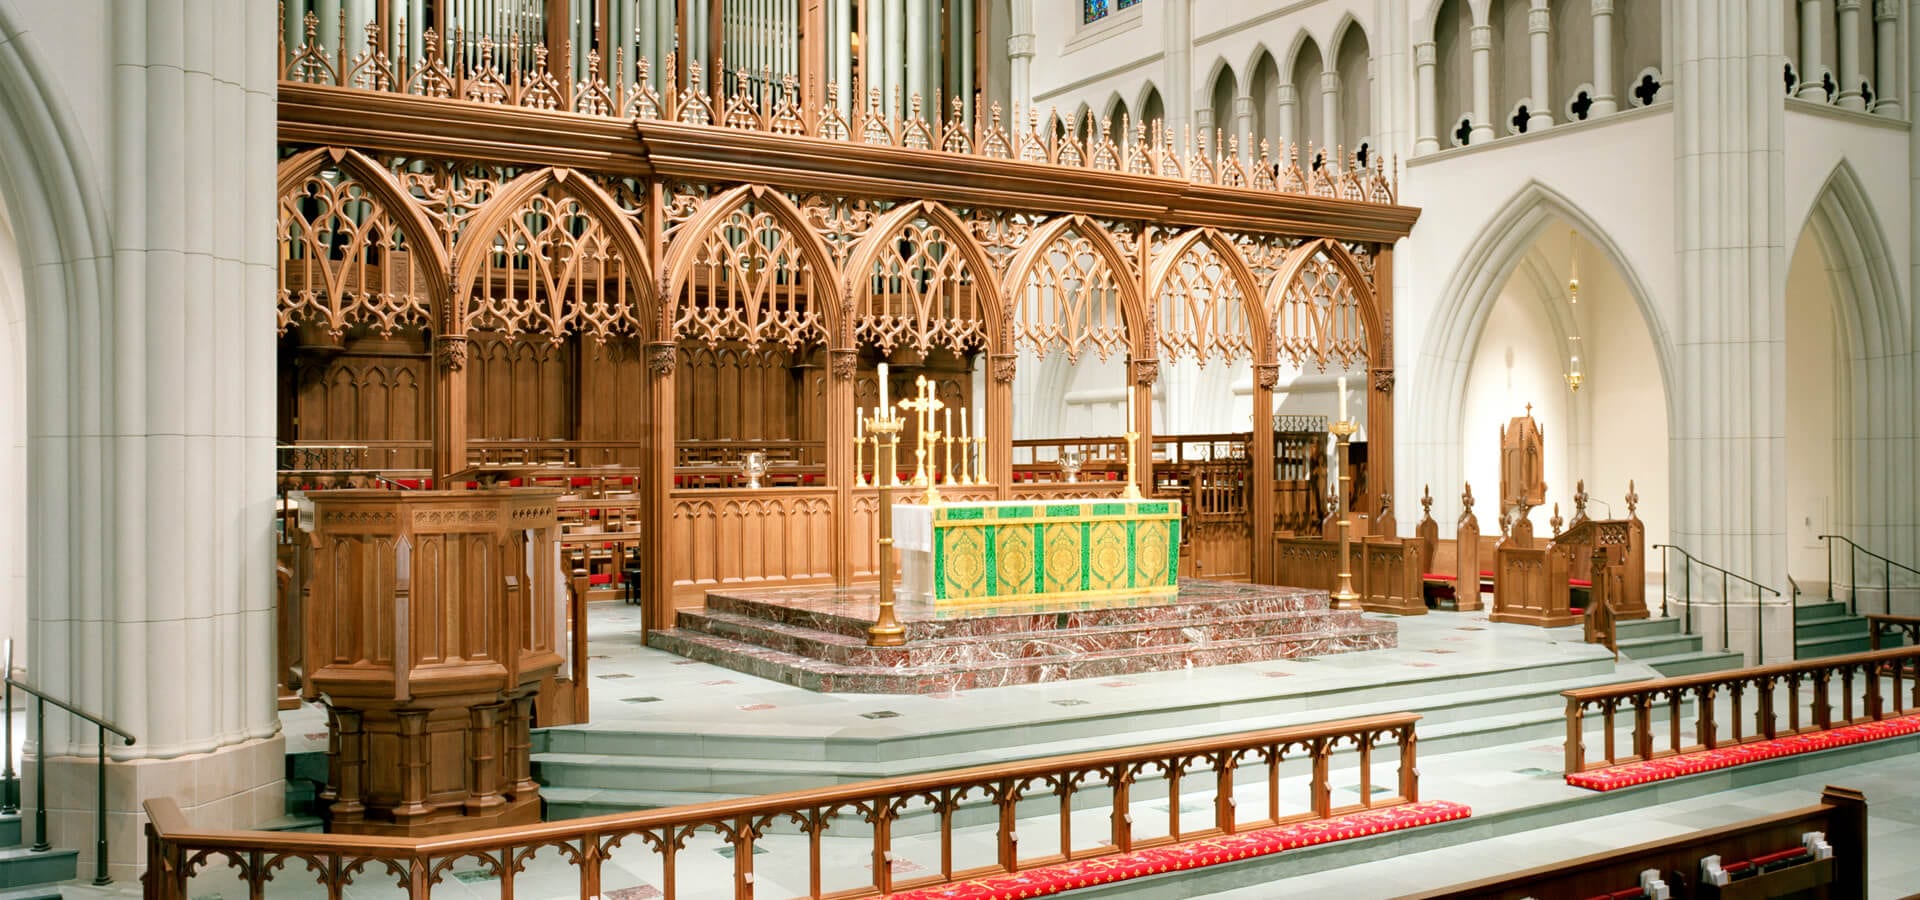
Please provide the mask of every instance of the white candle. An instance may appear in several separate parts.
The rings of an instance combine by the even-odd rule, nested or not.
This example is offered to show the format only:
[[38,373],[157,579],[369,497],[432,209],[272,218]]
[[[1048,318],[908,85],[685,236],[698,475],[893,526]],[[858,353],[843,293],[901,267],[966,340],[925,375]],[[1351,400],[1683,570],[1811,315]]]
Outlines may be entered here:
[[971,412],[970,408],[963,411],[962,420],[962,435],[963,442],[970,434],[970,426]]
[[1134,390],[1132,386],[1128,386],[1125,390],[1126,402],[1126,418],[1123,429],[1123,434],[1135,431],[1134,416]]
[[856,440],[862,439],[864,435],[864,409],[856,406]]
[[1339,420],[1345,422],[1348,418],[1347,378],[1343,375],[1338,378],[1339,406]]
[[944,421],[943,436],[950,437],[953,435],[952,426],[952,407],[947,407],[944,411]]
[[883,362],[878,365],[877,374],[879,386],[881,414],[885,415],[890,411],[888,379],[888,365]]

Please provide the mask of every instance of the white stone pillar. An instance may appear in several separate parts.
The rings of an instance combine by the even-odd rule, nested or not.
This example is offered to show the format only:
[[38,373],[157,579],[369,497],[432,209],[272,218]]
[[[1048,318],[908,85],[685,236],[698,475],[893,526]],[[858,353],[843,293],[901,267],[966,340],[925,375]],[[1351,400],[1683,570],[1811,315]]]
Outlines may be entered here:
[[[93,332],[80,340],[106,363],[83,358],[39,375],[30,464],[51,491],[36,494],[35,515],[48,530],[35,540],[31,625],[37,682],[49,693],[101,714],[138,735],[135,746],[108,745],[120,771],[109,772],[107,806],[113,827],[110,873],[123,884],[134,884],[144,844],[136,836],[141,800],[168,795],[202,828],[249,827],[284,812],[283,751],[275,693],[274,542],[276,382],[276,65],[278,6],[246,0],[116,0],[108,6],[113,79],[99,96],[110,100],[99,160],[112,168],[103,197],[113,256],[96,262],[106,300],[99,319],[70,325]],[[92,866],[94,729],[51,714],[46,732],[30,738],[48,753],[49,784],[87,785],[48,793],[52,844],[80,849],[83,871]],[[103,384],[57,409],[46,404],[93,364],[108,375]],[[105,476],[68,483],[86,470]]]
[[1012,107],[1006,126],[1010,134],[1025,128],[1027,112],[1032,106],[1031,67],[1035,52],[1035,36],[1033,29],[1032,0],[1010,0],[1010,29],[1007,44],[1009,59],[1009,101]]
[[1614,93],[1612,31],[1613,0],[1591,0],[1592,27],[1594,55],[1592,81],[1593,89],[1592,104],[1589,119],[1614,113],[1619,108]]
[[1899,44],[1898,36],[1899,0],[1875,0],[1874,14],[1875,30],[1875,59],[1876,67],[1874,113],[1896,118],[1901,115],[1901,105],[1898,98]]
[[[1278,132],[1283,145],[1294,145],[1298,140],[1297,113],[1296,105],[1297,101],[1296,90],[1292,84],[1279,84],[1275,90],[1275,98],[1278,121]],[[1282,149],[1276,148],[1276,153],[1284,153]]]
[[1192,0],[1165,0],[1161,5],[1164,11],[1165,59],[1161,84],[1165,86],[1162,96],[1166,119],[1168,142],[1175,141],[1181,127],[1192,123],[1191,67],[1192,49]]
[[1838,57],[1835,77],[1840,82],[1835,103],[1842,108],[1853,110],[1865,110],[1865,102],[1860,89],[1865,77],[1860,65],[1860,48],[1859,44],[1861,0],[1836,0],[1837,27],[1836,40]]
[[[1340,152],[1342,137],[1340,133],[1340,99],[1341,83],[1339,73],[1331,68],[1323,70],[1321,78],[1321,100],[1323,127],[1323,145],[1327,150],[1330,159],[1336,154]],[[1344,160],[1337,163],[1344,168]]]
[[1415,146],[1416,155],[1434,152],[1439,149],[1436,72],[1436,44],[1431,41],[1422,41],[1414,45],[1417,85],[1418,127]]
[[1253,136],[1254,104],[1251,96],[1243,94],[1235,97],[1233,103],[1234,111],[1232,134],[1238,138],[1242,159],[1257,158],[1257,151],[1254,146],[1256,142]]
[[1543,130],[1551,127],[1553,101],[1550,90],[1549,73],[1549,49],[1550,13],[1547,0],[1531,0],[1528,18],[1530,41],[1530,83],[1531,105],[1527,122],[1528,132]]
[[1476,24],[1471,27],[1472,77],[1472,124],[1469,143],[1479,144],[1491,141],[1496,134],[1491,121],[1491,55],[1492,39],[1490,25]]
[[[1784,591],[1786,584],[1785,339],[1786,215],[1784,105],[1774,94],[1777,82],[1754,75],[1778,70],[1784,50],[1781,6],[1732,0],[1695,0],[1676,5],[1675,49],[1680,75],[1675,103],[1676,243],[1679,283],[1665,306],[1676,376],[1671,382],[1673,426],[1670,441],[1673,539],[1697,557]],[[1735,588],[1731,615],[1732,649],[1754,656],[1756,614],[1763,620],[1768,660],[1791,659],[1793,653],[1791,604],[1770,597],[1756,610],[1751,593]],[[1693,593],[1717,593],[1718,581],[1702,579]]]
[[[1197,151],[1203,144],[1211,152],[1217,149],[1214,131],[1213,111],[1211,107],[1202,105],[1195,108],[1194,115],[1193,149]],[[1182,153],[1186,152],[1186,148],[1182,148]]]
[[1800,59],[1799,68],[1801,82],[1796,91],[1798,97],[1817,102],[1826,102],[1825,88],[1821,81],[1820,71],[1825,62],[1823,54],[1822,29],[1826,20],[1823,0],[1801,0],[1799,10]]

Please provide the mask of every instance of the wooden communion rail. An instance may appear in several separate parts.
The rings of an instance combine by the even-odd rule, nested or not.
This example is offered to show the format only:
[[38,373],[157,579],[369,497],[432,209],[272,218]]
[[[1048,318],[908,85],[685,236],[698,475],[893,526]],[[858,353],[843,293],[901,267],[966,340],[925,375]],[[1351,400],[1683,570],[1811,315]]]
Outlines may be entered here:
[[[849,784],[804,791],[427,838],[196,830],[170,798],[147,800],[147,900],[183,900],[196,894],[190,880],[208,866],[223,867],[244,882],[251,897],[263,897],[276,877],[316,878],[330,900],[341,898],[356,881],[392,881],[407,898],[426,900],[463,859],[498,879],[499,897],[513,898],[515,881],[544,849],[576,871],[582,900],[603,895],[602,870],[617,850],[644,853],[660,867],[662,896],[673,900],[683,875],[675,860],[697,834],[718,835],[732,850],[733,897],[754,897],[756,843],[777,826],[796,828],[806,839],[807,897],[865,897],[1078,860],[1418,802],[1414,714],[1402,713],[1045,758]],[[895,878],[894,823],[914,812],[937,817],[938,872],[915,878]],[[955,812],[976,801],[996,808],[994,862],[969,868],[956,862]],[[823,844],[831,824],[843,832],[868,826],[871,879],[860,885],[828,887],[829,877],[846,873],[846,866],[823,861]],[[1022,854],[1022,804],[1051,802],[1057,800],[1058,849]],[[1076,796],[1087,791],[1111,798],[1100,843],[1075,846],[1072,816]],[[1130,808],[1136,785],[1164,781],[1168,813],[1166,833],[1147,834]],[[1267,799],[1263,815],[1248,817],[1233,800],[1236,776],[1247,768],[1264,774]],[[1356,757],[1357,802],[1336,805],[1332,762],[1341,750]],[[1377,798],[1372,794],[1375,747],[1398,752],[1395,792]],[[1196,779],[1211,793],[1212,815],[1197,823],[1182,820],[1182,788]],[[1300,761],[1308,771],[1306,801],[1294,807],[1281,802],[1284,761]]]
[[[1908,647],[1720,672],[1563,691],[1567,701],[1566,773],[1570,775],[1624,762],[1643,761],[1823,731],[1900,716],[1920,707],[1920,680],[1912,677],[1913,665],[1920,660],[1920,647]],[[1592,762],[1587,759],[1589,712],[1597,713],[1603,725],[1601,756]],[[1695,735],[1690,744],[1685,733],[1684,708],[1689,702],[1696,706]],[[1629,736],[1623,749],[1618,739],[1622,712],[1632,715]],[[1657,734],[1655,706],[1667,705],[1665,736]],[[1803,715],[1798,694],[1804,686],[1813,692],[1811,710]],[[1722,717],[1716,701],[1725,697],[1731,704],[1731,714]]]

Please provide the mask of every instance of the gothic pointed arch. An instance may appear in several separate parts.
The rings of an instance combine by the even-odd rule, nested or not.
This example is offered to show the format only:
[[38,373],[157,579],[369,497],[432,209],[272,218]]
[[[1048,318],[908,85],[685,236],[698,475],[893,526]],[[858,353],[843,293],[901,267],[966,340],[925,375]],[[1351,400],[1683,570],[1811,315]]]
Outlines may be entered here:
[[1173,361],[1189,355],[1203,362],[1213,358],[1231,359],[1244,356],[1256,361],[1268,359],[1271,331],[1264,321],[1264,307],[1258,281],[1234,245],[1213,228],[1197,228],[1180,235],[1157,251],[1149,270],[1147,296],[1155,298],[1155,331],[1159,358]]
[[278,321],[282,330],[301,319],[318,321],[336,335],[351,324],[364,323],[388,334],[401,325],[438,325],[451,296],[449,255],[430,219],[388,170],[356,150],[338,147],[317,147],[282,160],[276,174],[281,252]]
[[1268,285],[1263,318],[1272,326],[1271,346],[1276,358],[1283,353],[1301,367],[1310,363],[1324,369],[1333,364],[1345,368],[1361,362],[1389,370],[1393,365],[1389,317],[1374,294],[1372,277],[1343,245],[1330,239],[1317,239],[1297,246]]
[[838,270],[826,245],[808,225],[798,208],[781,192],[757,183],[734,188],[707,201],[689,221],[676,229],[663,263],[660,340],[695,338],[712,345],[735,339],[753,346],[772,340],[792,348],[814,341],[840,348],[852,344],[846,321],[851,317],[836,294]]
[[1884,232],[1862,180],[1850,162],[1842,158],[1819,189],[1798,234],[1811,230],[1830,260],[1834,261],[1833,282],[1841,302],[1839,312],[1849,345],[1862,358],[1898,356],[1911,352],[1907,316],[1897,301],[1901,293]]
[[[902,205],[876,221],[850,252],[846,266],[846,292],[852,303],[854,344],[866,341],[889,351],[897,344],[909,345],[923,353],[937,345],[959,352],[980,348],[991,353],[1008,352],[1001,345],[1007,313],[992,261],[964,222],[944,205],[927,199]],[[903,282],[893,291],[884,291],[889,282]],[[882,292],[892,299],[880,303]]]
[[1043,356],[1058,348],[1075,362],[1090,348],[1103,360],[1122,350],[1139,360],[1152,356],[1152,322],[1140,295],[1137,273],[1127,256],[1107,230],[1090,218],[1079,214],[1057,218],[1037,228],[1008,264],[1003,291],[1009,302],[1012,343]]
[[456,248],[455,290],[447,334],[463,334],[471,329],[489,329],[509,334],[541,333],[558,342],[571,332],[601,340],[618,335],[649,339],[656,302],[645,250],[629,219],[606,192],[582,174],[566,168],[541,168],[524,174],[505,185],[477,211]]

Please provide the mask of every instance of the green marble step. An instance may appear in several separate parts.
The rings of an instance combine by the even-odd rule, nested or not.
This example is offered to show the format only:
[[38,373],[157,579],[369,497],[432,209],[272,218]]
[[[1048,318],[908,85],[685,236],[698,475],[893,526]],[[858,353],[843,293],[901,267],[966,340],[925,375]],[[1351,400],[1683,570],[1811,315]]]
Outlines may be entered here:
[[1736,651],[1697,650],[1655,658],[1637,660],[1651,667],[1663,677],[1674,677],[1735,669],[1744,666],[1744,655]]
[[1850,615],[1847,603],[1843,602],[1819,600],[1819,601],[1801,603],[1794,606],[1794,615],[1796,624],[1806,620],[1830,618],[1836,616]]
[[[1046,718],[1010,719],[988,726],[958,726],[905,733],[893,719],[877,721],[869,731],[825,736],[750,733],[730,734],[703,727],[698,731],[644,730],[592,725],[541,729],[534,733],[534,752],[611,755],[758,756],[878,761],[925,755],[930,747],[941,753],[1002,752],[1007,746],[1049,746],[1071,741],[1108,739],[1106,747],[1146,741],[1140,735],[1170,728],[1178,734],[1219,733],[1263,727],[1283,721],[1321,721],[1361,714],[1356,709],[1436,711],[1453,703],[1473,702],[1471,692],[1488,691],[1503,696],[1532,688],[1534,693],[1558,694],[1541,686],[1568,679],[1599,678],[1597,684],[1650,676],[1641,667],[1619,674],[1610,655],[1596,647],[1588,656],[1438,675],[1416,668],[1381,673],[1372,683],[1309,689],[1291,688],[1290,679],[1275,679],[1271,693],[1233,698],[1201,698],[1144,709],[1106,708],[1097,703],[1059,708]],[[887,697],[874,697],[874,710],[885,710]]]
[[1869,633],[1869,623],[1864,617],[1842,615],[1805,619],[1796,619],[1795,628],[1796,640],[1829,637],[1860,637],[1864,639]]
[[1631,637],[1623,636],[1617,642],[1622,654],[1639,662],[1700,650],[1701,638],[1695,635],[1675,634],[1663,634]]
[[1676,616],[1621,620],[1616,621],[1616,629],[1619,637],[1622,641],[1632,638],[1677,635],[1682,633],[1682,620]]
[[1869,637],[1864,633],[1856,635],[1844,635],[1797,638],[1795,644],[1795,659],[1807,659],[1867,652],[1871,649]]
[[11,847],[21,845],[24,841],[24,826],[20,813],[0,815],[0,847]]
[[[827,758],[824,747],[801,748],[788,741],[771,750],[765,741],[730,743],[731,756],[718,756],[719,747],[707,746],[702,754],[666,755],[642,753],[631,747],[621,754],[542,752],[533,757],[551,818],[602,813],[747,795],[977,765],[1012,758],[1028,758],[1322,721],[1329,717],[1328,710],[1315,708],[1291,713],[1090,736],[1020,747],[1016,757],[999,748],[986,751],[883,757],[887,762]],[[1521,740],[1559,740],[1564,734],[1564,704],[1560,691],[1647,677],[1646,671],[1630,666],[1623,670],[1558,679],[1529,679],[1507,685],[1432,695],[1419,703],[1402,698],[1339,705],[1339,717],[1413,711],[1423,714],[1419,732],[1423,753],[1461,752]]]
[[0,888],[13,889],[73,880],[77,874],[77,851],[59,848],[37,853],[24,846],[0,848]]

